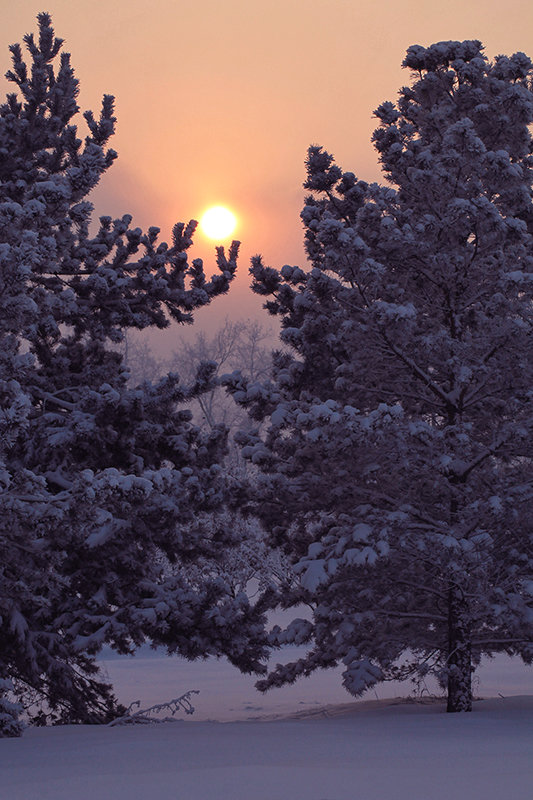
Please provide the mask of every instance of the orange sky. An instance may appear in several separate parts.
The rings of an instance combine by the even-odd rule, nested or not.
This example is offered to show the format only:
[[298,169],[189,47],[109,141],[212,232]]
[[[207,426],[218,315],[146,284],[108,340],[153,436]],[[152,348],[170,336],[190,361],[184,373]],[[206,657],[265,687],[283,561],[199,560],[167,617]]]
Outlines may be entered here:
[[[103,92],[115,94],[119,128],[112,144],[120,156],[94,195],[97,213],[133,213],[135,223],[145,227],[156,223],[168,237],[173,222],[199,216],[208,204],[227,203],[241,218],[236,236],[242,240],[239,276],[227,299],[220,299],[198,317],[207,328],[227,314],[242,317],[255,314],[262,303],[249,292],[247,270],[250,256],[260,251],[272,266],[303,261],[302,232],[299,216],[303,199],[304,160],[308,144],[319,143],[334,153],[341,166],[368,180],[379,179],[379,168],[369,139],[375,124],[371,113],[382,100],[392,100],[409,75],[399,67],[408,46],[415,43],[427,45],[443,39],[481,38],[489,56],[521,50],[533,56],[533,0],[448,0],[438,3],[427,0],[90,0],[2,0],[2,73],[10,66],[7,46],[35,27],[35,16],[41,9],[51,12],[57,35],[65,39],[81,86],[80,107],[98,109]],[[195,253],[210,261],[213,246],[198,235]]]

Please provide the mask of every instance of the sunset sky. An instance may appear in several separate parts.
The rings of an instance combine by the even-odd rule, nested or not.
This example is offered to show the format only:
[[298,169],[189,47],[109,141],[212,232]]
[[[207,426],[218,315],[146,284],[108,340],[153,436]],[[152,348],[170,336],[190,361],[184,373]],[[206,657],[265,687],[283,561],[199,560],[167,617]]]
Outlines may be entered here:
[[[242,240],[239,275],[229,297],[202,311],[200,323],[210,328],[216,318],[255,316],[262,302],[248,290],[249,257],[260,251],[271,266],[304,261],[300,215],[303,198],[304,161],[308,145],[318,142],[334,153],[341,166],[368,180],[379,180],[380,172],[369,138],[375,126],[373,111],[384,99],[394,100],[401,85],[410,79],[401,66],[407,46],[449,39],[481,38],[489,56],[521,50],[533,56],[533,2],[529,0],[449,0],[440,4],[426,0],[153,0],[53,0],[46,2],[2,0],[1,73],[10,67],[7,46],[36,28],[36,13],[50,11],[57,35],[63,38],[81,84],[80,107],[98,110],[103,92],[116,95],[117,132],[112,143],[120,157],[93,196],[97,213],[133,213],[135,225],[158,225],[167,238],[174,222],[199,217],[209,205],[226,204],[240,219],[234,236]],[[199,233],[194,253],[212,262],[213,245]]]

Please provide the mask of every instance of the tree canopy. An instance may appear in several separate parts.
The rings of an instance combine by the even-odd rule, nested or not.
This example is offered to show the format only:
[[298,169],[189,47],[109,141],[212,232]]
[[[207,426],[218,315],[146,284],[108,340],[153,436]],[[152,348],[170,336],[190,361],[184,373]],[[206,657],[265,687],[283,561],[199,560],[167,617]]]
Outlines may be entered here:
[[154,385],[131,386],[118,347],[126,330],[192,322],[193,312],[227,290],[235,273],[238,243],[217,250],[218,273],[207,279],[201,259],[187,260],[196,222],[175,225],[171,245],[158,241],[159,229],[139,230],[128,215],[116,220],[105,215],[91,228],[92,206],[87,197],[117,156],[107,145],[115,127],[112,96],[104,96],[99,118],[86,111],[87,134],[82,138],[76,125],[78,81],[46,12],[38,16],[39,34],[24,36],[28,63],[19,44],[11,46],[12,68],[6,76],[16,87],[0,108],[0,645],[1,732],[11,734],[19,731],[8,689],[28,708],[35,699],[45,699],[45,714],[62,721],[98,721],[113,713],[114,701],[109,687],[98,678],[94,655],[106,643],[125,654],[147,639],[188,657],[222,654],[248,671],[256,666],[262,647],[252,645],[261,626],[243,593],[236,596],[220,578],[189,581],[184,566],[199,556],[219,558],[222,544],[232,544],[234,533],[202,528],[201,514],[221,507],[229,486],[219,464],[225,450],[225,431],[219,425],[204,433],[192,423],[187,403],[211,387],[214,365],[203,365],[187,386],[173,373]]
[[419,681],[431,673],[447,688],[449,711],[471,710],[471,674],[483,655],[504,652],[533,660],[533,444],[533,366],[532,349],[533,235],[532,176],[533,66],[523,53],[488,61],[478,40],[409,47],[403,66],[411,70],[412,82],[400,91],[397,103],[385,102],[375,111],[380,125],[372,136],[387,182],[372,185],[339,168],[331,155],[316,145],[309,149],[306,187],[310,192],[302,213],[309,267],[269,268],[258,257],[252,262],[253,289],[267,298],[266,309],[280,318],[285,349],[275,356],[273,382],[254,386],[235,374],[227,380],[231,392],[263,425],[263,432],[242,436],[243,452],[261,471],[255,506],[273,540],[290,554],[300,579],[271,596],[272,605],[313,607],[312,619],[297,619],[284,630],[273,631],[273,643],[309,642],[308,654],[295,662],[277,667],[259,686],[264,689],[292,681],[319,668],[344,663],[344,686],[356,696],[379,681],[410,676]]

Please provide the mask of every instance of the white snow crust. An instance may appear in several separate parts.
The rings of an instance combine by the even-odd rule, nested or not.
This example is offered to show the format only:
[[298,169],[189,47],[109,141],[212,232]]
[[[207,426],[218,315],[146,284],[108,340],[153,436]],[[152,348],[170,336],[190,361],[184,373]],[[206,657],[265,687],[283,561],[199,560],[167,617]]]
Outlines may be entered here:
[[[500,656],[481,666],[476,694],[503,696],[475,702],[472,714],[445,714],[443,701],[405,699],[408,684],[382,684],[355,703],[340,685],[340,669],[317,672],[307,679],[261,695],[253,689],[254,678],[243,675],[223,661],[189,662],[144,650],[135,659],[106,654],[104,665],[123,703],[139,698],[143,707],[175,696],[181,691],[198,687],[195,715],[171,723],[126,727],[72,726],[28,729],[21,739],[0,739],[0,800],[451,800],[531,800],[533,766],[533,672],[518,660]],[[299,648],[287,647],[286,659],[293,659]],[[403,691],[404,699],[393,697]]]
[[533,696],[479,701],[471,714],[446,715],[443,704],[382,701],[341,706],[339,715],[326,706],[318,718],[285,719],[272,722],[191,723],[179,722],[144,727],[111,728],[74,726],[30,730],[23,738],[0,741],[0,768],[2,776],[2,796],[8,800],[206,800],[410,800],[467,800],[528,800],[531,796],[531,765],[533,761]]

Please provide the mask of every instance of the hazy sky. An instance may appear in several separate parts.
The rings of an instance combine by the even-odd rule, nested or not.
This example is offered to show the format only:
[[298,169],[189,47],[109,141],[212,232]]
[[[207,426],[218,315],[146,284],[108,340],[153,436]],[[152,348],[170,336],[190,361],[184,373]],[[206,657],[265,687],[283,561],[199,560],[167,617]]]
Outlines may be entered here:
[[[112,144],[120,156],[93,197],[98,213],[133,213],[136,225],[159,225],[167,238],[174,221],[198,218],[209,204],[225,203],[237,213],[241,222],[235,236],[243,241],[238,279],[228,299],[220,300],[200,318],[255,314],[261,303],[247,288],[249,256],[260,251],[271,266],[303,262],[302,231],[299,215],[303,200],[304,161],[308,145],[319,143],[335,154],[340,166],[368,180],[379,179],[379,167],[369,138],[375,126],[373,111],[385,99],[393,100],[410,75],[400,66],[408,46],[450,39],[481,38],[488,56],[522,50],[533,57],[533,0],[448,0],[439,4],[428,0],[161,0],[15,0],[2,0],[1,74],[10,66],[7,46],[35,28],[35,15],[44,9],[52,13],[56,34],[64,39],[81,85],[80,106],[98,111],[103,92],[115,94],[118,128]],[[213,247],[198,235],[195,254],[210,260]]]

